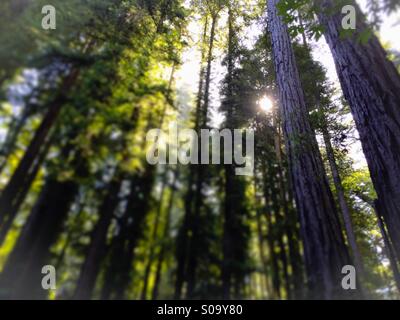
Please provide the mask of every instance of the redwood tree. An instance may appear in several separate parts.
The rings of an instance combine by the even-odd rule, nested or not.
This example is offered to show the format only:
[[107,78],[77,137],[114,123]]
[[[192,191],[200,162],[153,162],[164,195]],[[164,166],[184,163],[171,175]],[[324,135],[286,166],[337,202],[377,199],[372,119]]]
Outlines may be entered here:
[[332,194],[329,186],[316,139],[308,118],[308,113],[291,42],[286,25],[278,14],[276,5],[280,0],[268,0],[269,29],[272,40],[276,79],[278,85],[284,131],[287,151],[298,212],[300,217],[301,230],[303,239],[306,267],[311,298],[334,298],[346,296],[346,292],[341,289],[341,270],[343,266],[349,263],[349,255],[343,237]]
[[368,27],[360,10],[354,1],[349,2],[357,8],[357,29],[351,37],[341,38],[342,28],[342,16],[338,7],[330,0],[319,0],[315,2],[319,5],[318,16],[320,21],[324,28],[324,34],[332,53],[345,98],[349,103],[356,124],[375,188],[378,196],[377,203],[377,209],[380,213],[384,217],[397,254],[400,255],[400,193],[400,76],[393,63],[388,60],[386,53],[376,36],[371,35],[367,41],[360,41],[368,32]]

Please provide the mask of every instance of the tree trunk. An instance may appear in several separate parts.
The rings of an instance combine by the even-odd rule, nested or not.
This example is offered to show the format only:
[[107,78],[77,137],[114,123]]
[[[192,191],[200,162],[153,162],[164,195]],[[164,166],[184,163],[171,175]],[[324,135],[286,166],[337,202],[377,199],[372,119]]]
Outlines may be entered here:
[[24,179],[24,180],[19,191],[16,195],[11,208],[8,215],[3,223],[0,227],[0,247],[6,238],[7,234],[11,227],[17,214],[27,195],[34,180],[44,161],[53,142],[54,134],[47,142],[46,142],[39,155],[28,174]]
[[[235,204],[235,191],[234,193],[235,174],[233,165],[226,164],[224,167],[225,173],[225,186],[224,213],[223,236],[223,257],[221,277],[222,277],[222,295],[223,299],[227,300],[231,299],[232,271],[234,260],[234,232],[233,225],[235,224],[234,219],[235,212],[233,212],[239,208],[234,208]],[[229,6],[228,19],[228,51],[227,58],[228,62],[227,87],[226,103],[228,109],[226,119],[227,129],[233,130],[233,94],[233,82],[232,84],[234,67],[233,62],[233,39],[234,35],[232,10]],[[232,160],[234,157],[232,153]]]
[[9,125],[9,129],[7,133],[3,144],[1,148],[0,155],[0,174],[2,173],[7,163],[7,160],[14,150],[19,135],[22,129],[26,123],[28,118],[29,118],[30,114],[29,106],[25,106],[25,108],[20,117],[16,119],[13,119],[11,124]]
[[[357,7],[357,34],[347,39],[341,39],[342,21],[343,16],[338,11],[333,1],[329,0],[316,0],[319,7],[318,17],[325,30],[324,34],[329,45],[335,62],[337,71],[345,97],[349,103],[357,128],[370,171],[371,177],[377,193],[379,202],[396,252],[400,257],[400,119],[400,76],[393,63],[387,59],[387,55],[376,36],[371,35],[367,43],[363,44],[356,38],[359,34],[367,29],[363,15],[354,1],[349,2]],[[326,14],[327,10],[332,10],[333,14]]]
[[345,245],[333,198],[324,169],[317,142],[309,121],[305,100],[287,27],[278,15],[276,6],[279,0],[268,0],[268,6],[269,26],[273,48],[274,61],[282,111],[287,150],[298,213],[299,211],[301,229],[303,240],[310,298],[320,298],[329,299],[350,296],[341,287],[342,276],[341,271],[344,265],[350,264],[349,254]]
[[291,187],[289,181],[285,181],[284,165],[282,159],[282,145],[280,121],[278,116],[279,112],[277,109],[277,113],[274,118],[275,125],[274,138],[275,152],[278,164],[277,171],[278,169],[278,177],[279,193],[284,215],[283,217],[284,221],[283,222],[288,241],[290,262],[292,267],[293,288],[294,290],[293,294],[295,299],[303,299],[303,293],[304,281],[303,276],[302,260],[298,242],[300,241],[297,228],[296,227],[297,218],[290,208],[293,204],[293,200],[290,195],[290,193],[286,190]]
[[[187,278],[187,268],[190,245],[189,232],[192,224],[193,216],[193,201],[195,197],[195,190],[193,185],[197,180],[198,170],[193,165],[189,167],[188,188],[185,198],[185,213],[182,225],[179,231],[176,248],[177,263],[177,267],[175,283],[175,289],[174,298],[179,299],[181,298],[183,286]],[[196,104],[196,110],[195,129],[199,133],[202,122],[202,109],[204,94],[203,92],[206,69],[203,64],[206,54],[203,48],[201,55],[201,64],[199,81],[199,85]],[[208,18],[207,16],[204,25],[202,44],[206,46],[208,26]]]
[[353,227],[350,210],[346,200],[344,190],[336,161],[333,147],[331,142],[330,135],[325,125],[323,125],[322,130],[323,137],[327,155],[337,195],[339,201],[339,205],[343,216],[343,219],[347,236],[347,239],[351,249],[356,269],[361,278],[365,279],[365,270],[361,254],[358,247]]
[[[198,247],[199,249],[198,240],[199,242],[200,217],[204,200],[203,189],[205,177],[205,169],[204,165],[200,164],[196,166],[197,173],[195,183],[195,192],[194,194],[195,198],[193,203],[194,207],[191,222],[189,229],[192,235],[189,239],[189,243],[187,266],[187,287],[186,298],[189,299],[193,298],[195,293],[198,262]],[[201,107],[200,129],[204,129],[208,128],[208,114],[210,94],[211,77],[215,34],[216,27],[218,19],[218,14],[214,14],[212,17],[211,29],[210,34],[207,61],[207,65],[205,77],[204,98],[204,102],[202,108]],[[199,155],[201,155],[201,143],[199,143]]]
[[169,199],[168,205],[166,211],[166,221],[164,227],[161,246],[158,256],[157,261],[155,280],[153,289],[152,294],[152,300],[157,300],[159,293],[159,287],[161,280],[162,267],[167,249],[167,241],[170,230],[171,222],[171,218],[173,206],[175,198],[176,190],[176,185],[179,175],[179,170],[178,168],[174,174],[174,180],[172,184],[172,190]]
[[75,82],[79,73],[75,68],[64,81],[60,89],[60,93],[53,102],[42,121],[19,164],[11,178],[1,194],[0,199],[0,225],[3,223],[4,219],[8,217],[12,209],[18,193],[23,186],[24,180],[29,173],[35,160],[38,155],[40,150],[57,120],[65,100],[65,93],[68,92]]
[[114,242],[114,246],[105,279],[102,295],[102,299],[116,299],[120,300],[125,298],[126,290],[132,280],[132,263],[134,259],[135,250],[139,241],[143,235],[144,229],[143,225],[151,202],[151,192],[154,184],[155,174],[155,166],[147,165],[145,171],[139,176],[132,177],[131,182],[131,189],[126,209],[120,224],[120,230]]
[[165,172],[163,178],[161,195],[158,203],[158,207],[156,215],[154,222],[154,226],[153,231],[151,235],[149,243],[150,247],[147,264],[146,264],[141,297],[142,301],[147,299],[147,295],[149,278],[154,259],[156,247],[157,236],[161,217],[163,206],[163,204],[168,176],[168,168]]
[[47,291],[42,289],[41,284],[41,268],[49,263],[50,253],[50,249],[56,240],[63,226],[63,224],[78,190],[78,185],[71,181],[61,182],[54,179],[49,179],[43,188],[38,200],[21,232],[16,244],[9,256],[1,275],[0,286],[5,292],[3,298],[10,299],[43,299],[47,296]]
[[90,245],[86,254],[84,263],[81,269],[75,292],[74,299],[82,300],[86,300],[91,298],[96,282],[97,277],[107,248],[107,233],[119,200],[118,196],[122,185],[122,180],[120,177],[116,177],[110,184],[108,192],[103,201],[99,211],[100,217],[93,231],[92,230]]

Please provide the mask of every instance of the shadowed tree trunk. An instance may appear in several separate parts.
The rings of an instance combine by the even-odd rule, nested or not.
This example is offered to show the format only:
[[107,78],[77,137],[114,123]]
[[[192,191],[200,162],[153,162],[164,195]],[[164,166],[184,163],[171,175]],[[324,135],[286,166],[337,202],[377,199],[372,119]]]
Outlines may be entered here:
[[154,261],[155,255],[157,236],[163,208],[163,205],[168,177],[168,170],[167,168],[164,174],[162,183],[160,199],[159,198],[158,206],[154,223],[153,231],[150,238],[150,248],[148,256],[148,260],[146,264],[144,276],[143,281],[143,286],[142,290],[141,299],[143,300],[147,299],[147,294],[149,282],[149,278],[152,266]]
[[90,299],[95,286],[97,277],[100,270],[101,264],[107,248],[107,233],[119,201],[118,195],[122,184],[122,178],[117,176],[110,184],[108,192],[104,199],[99,211],[100,217],[91,235],[90,246],[83,265],[81,269],[77,285],[75,292],[74,299]]
[[282,111],[283,123],[287,151],[297,207],[300,218],[301,231],[303,239],[309,292],[310,298],[321,298],[328,299],[349,296],[341,287],[341,271],[343,266],[350,263],[349,255],[345,245],[333,198],[324,169],[317,142],[309,121],[303,90],[300,81],[297,67],[287,27],[278,15],[276,6],[279,0],[268,0],[269,29],[271,36],[275,69]]
[[47,181],[40,195],[38,200],[21,232],[16,244],[9,256],[0,278],[0,286],[2,289],[2,298],[11,299],[44,299],[48,293],[41,285],[42,275],[41,271],[43,266],[49,263],[51,245],[55,242],[62,229],[64,220],[67,215],[78,190],[78,186],[75,182],[69,181],[62,182],[50,177]]
[[331,50],[345,97],[349,103],[360,137],[364,153],[368,163],[372,180],[378,196],[378,203],[387,224],[389,233],[398,256],[400,256],[400,122],[400,76],[393,63],[388,60],[387,55],[376,36],[371,35],[367,43],[361,43],[357,38],[359,33],[364,32],[367,28],[364,17],[354,1],[348,1],[357,8],[357,30],[356,35],[341,40],[342,21],[343,15],[332,0],[316,0],[319,7],[318,17],[325,29],[324,34]]
[[157,258],[157,262],[155,278],[154,286],[152,292],[152,300],[157,300],[159,293],[159,288],[161,280],[162,267],[165,259],[165,255],[167,251],[168,245],[168,236],[170,231],[171,223],[171,218],[173,206],[175,198],[176,190],[176,184],[179,177],[179,168],[174,173],[174,180],[171,187],[172,189],[169,199],[166,211],[166,220],[161,241],[161,247]]
[[2,173],[5,167],[10,156],[14,150],[19,135],[22,129],[26,123],[30,115],[30,110],[29,106],[25,106],[25,108],[21,115],[17,118],[12,120],[12,122],[9,126],[9,129],[3,143],[1,147],[0,156],[0,174]]
[[74,68],[64,81],[60,89],[60,93],[52,103],[42,121],[19,164],[8,183],[2,192],[0,198],[0,225],[3,223],[4,219],[8,217],[10,214],[17,198],[18,193],[24,186],[24,182],[30,171],[43,145],[48,137],[50,131],[54,126],[57,120],[65,100],[64,94],[70,90],[78,76],[79,72]]
[[[187,265],[190,248],[189,233],[192,224],[193,216],[193,202],[195,198],[195,192],[194,185],[197,178],[198,171],[195,166],[189,166],[188,189],[185,199],[185,213],[182,224],[177,239],[177,247],[176,251],[177,261],[177,267],[175,283],[175,289],[174,298],[179,299],[181,298],[184,282],[187,281]],[[202,108],[203,103],[206,68],[203,63],[206,57],[205,48],[203,47],[202,52],[199,82],[199,86],[197,95],[195,119],[195,129],[198,133],[201,124]],[[207,41],[208,23],[208,17],[207,15],[204,25],[202,40],[203,46],[205,46]]]
[[[27,195],[30,189],[30,187],[35,179],[39,170],[44,161],[53,142],[54,138],[49,138],[45,145],[42,149],[40,153],[33,166],[26,177],[25,176],[20,190],[16,195],[15,199],[11,208],[8,215],[3,223],[0,227],[0,247],[6,238],[7,234],[11,227],[17,214]],[[55,136],[53,133],[53,137]]]
[[139,177],[133,177],[131,183],[131,189],[127,206],[122,220],[120,234],[117,236],[116,245],[107,271],[106,280],[110,282],[104,284],[102,299],[116,299],[120,300],[125,298],[126,290],[131,283],[133,275],[132,264],[134,260],[135,250],[139,240],[142,238],[144,230],[144,222],[151,202],[150,195],[154,184],[156,167],[151,165],[146,165],[145,172]]

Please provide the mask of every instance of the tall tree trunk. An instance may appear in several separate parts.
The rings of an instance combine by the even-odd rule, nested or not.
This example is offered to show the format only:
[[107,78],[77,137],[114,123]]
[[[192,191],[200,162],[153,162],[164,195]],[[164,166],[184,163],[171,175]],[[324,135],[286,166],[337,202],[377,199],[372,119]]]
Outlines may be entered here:
[[303,299],[303,293],[304,281],[303,276],[302,259],[300,251],[298,231],[296,225],[297,218],[290,208],[293,204],[293,200],[290,195],[290,193],[286,190],[291,187],[289,181],[285,181],[285,177],[284,166],[282,158],[282,148],[280,120],[278,115],[279,111],[277,110],[274,120],[275,124],[274,137],[275,152],[278,164],[277,171],[278,169],[278,177],[279,193],[284,214],[283,222],[288,241],[290,262],[292,267],[293,288],[294,290],[293,294],[295,299]]
[[79,74],[78,70],[73,69],[63,82],[59,92],[61,92],[55,99],[49,108],[26,151],[18,166],[12,176],[7,185],[2,192],[0,198],[0,225],[3,223],[4,219],[8,217],[12,209],[18,193],[24,186],[23,185],[25,179],[28,175],[40,150],[57,120],[65,100],[65,93],[69,91],[74,84]]
[[107,234],[119,202],[119,193],[122,187],[123,181],[125,176],[121,167],[129,158],[129,152],[126,151],[128,142],[127,136],[129,132],[133,131],[137,126],[139,118],[139,107],[135,106],[132,111],[129,124],[127,131],[122,141],[122,160],[116,167],[113,179],[109,183],[107,195],[105,197],[99,209],[99,219],[91,235],[91,239],[84,263],[81,269],[77,287],[75,291],[75,299],[89,299],[92,295],[100,269],[102,263],[106,255],[107,245]]
[[156,167],[148,164],[141,178],[132,178],[131,190],[126,210],[124,215],[127,217],[121,231],[124,241],[123,250],[118,257],[119,274],[113,290],[115,293],[115,299],[121,299],[125,298],[127,288],[130,284],[133,276],[132,270],[132,263],[134,259],[135,250],[139,240],[143,237],[145,219],[148,212],[151,201],[151,192],[154,185]]
[[361,278],[365,279],[365,270],[361,254],[357,244],[356,238],[353,227],[350,210],[346,200],[343,186],[338,167],[336,161],[333,147],[331,141],[330,135],[326,125],[322,125],[322,132],[327,155],[337,195],[339,201],[339,205],[342,213],[348,242],[350,246],[352,252],[355,265],[357,271],[361,277]]
[[1,146],[0,157],[0,174],[2,173],[7,163],[8,158],[12,153],[14,149],[17,142],[18,137],[22,129],[26,123],[30,115],[30,110],[29,106],[25,106],[25,108],[20,117],[13,119],[11,124],[9,125],[9,129],[5,138],[3,145]]
[[349,103],[357,127],[364,152],[369,166],[371,177],[377,193],[379,205],[386,222],[396,252],[400,257],[400,118],[400,76],[393,63],[388,60],[387,55],[376,36],[372,35],[366,44],[362,43],[356,37],[367,29],[364,17],[354,0],[348,2],[357,8],[357,34],[344,40],[340,37],[343,15],[332,0],[315,0],[319,7],[318,17],[325,29],[324,33],[332,53],[345,98]]
[[16,195],[11,208],[8,215],[3,223],[0,227],[0,247],[6,238],[7,234],[11,227],[17,214],[27,195],[34,180],[44,161],[53,142],[55,136],[53,133],[53,137],[49,138],[45,144],[40,152],[40,154],[33,165],[27,176],[25,177],[20,190]]
[[[196,168],[193,165],[189,167],[188,188],[185,200],[185,213],[182,224],[177,239],[176,253],[177,259],[177,266],[174,297],[176,299],[181,299],[183,286],[187,278],[187,265],[190,248],[189,233],[193,217],[193,201],[195,197],[195,191],[193,185],[196,181],[196,177],[198,173]],[[202,121],[202,109],[204,94],[204,84],[206,69],[203,63],[205,59],[206,55],[204,48],[203,47],[201,54],[201,63],[199,81],[199,85],[196,104],[195,123],[195,128],[196,132],[199,132]],[[208,17],[207,15],[204,24],[203,37],[202,41],[204,47],[207,41],[208,23]]]
[[83,300],[90,299],[92,295],[100,269],[107,247],[107,233],[119,201],[118,197],[122,183],[121,177],[117,176],[111,181],[108,192],[104,198],[99,211],[100,217],[91,235],[90,245],[86,254],[84,263],[81,269],[74,296],[74,299]]
[[[204,200],[203,189],[205,177],[205,166],[200,164],[196,166],[197,174],[195,184],[195,194],[194,192],[195,199],[192,205],[194,205],[193,211],[193,215],[189,229],[191,234],[188,253],[187,272],[187,287],[186,298],[190,299],[194,297],[196,286],[196,281],[198,262],[198,250],[199,246],[198,243],[199,239],[200,219],[201,212],[204,204]],[[218,13],[213,13],[211,18],[212,18],[208,50],[206,74],[205,74],[204,97],[204,102],[201,111],[200,129],[204,129],[208,128],[209,107],[210,93],[212,66],[215,34],[218,18]],[[199,144],[199,155],[201,155],[201,140]]]
[[[234,179],[235,174],[233,165],[226,164],[224,167],[225,173],[225,186],[224,213],[223,236],[223,257],[221,277],[222,277],[222,297],[227,300],[231,298],[232,271],[234,260],[234,224],[234,209],[235,204]],[[232,82],[233,78],[233,38],[234,36],[232,11],[229,5],[228,20],[228,51],[227,58],[228,62],[227,87],[226,104],[228,109],[226,119],[227,127],[229,130],[233,130],[233,86]],[[232,152],[233,152],[232,144],[231,146]],[[234,158],[232,153],[232,159]]]
[[16,244],[8,258],[2,273],[1,272],[0,286],[5,292],[3,298],[10,299],[42,299],[46,297],[47,291],[42,288],[41,283],[42,276],[41,272],[42,266],[49,264],[50,252],[50,248],[54,243],[63,227],[63,223],[78,190],[78,186],[75,182],[69,181],[62,182],[55,179],[50,178],[46,183],[40,195],[38,200],[21,232]]
[[147,299],[147,294],[150,274],[153,263],[154,262],[156,246],[157,236],[163,208],[163,205],[168,177],[168,169],[166,169],[163,178],[160,198],[158,203],[158,207],[155,218],[154,223],[153,231],[150,238],[149,244],[150,248],[148,256],[148,260],[146,264],[144,276],[143,281],[143,285],[141,297],[142,301]]
[[378,225],[380,229],[385,246],[387,256],[388,256],[393,273],[394,278],[397,288],[398,292],[400,292],[400,274],[398,266],[398,260],[396,259],[396,255],[393,249],[393,247],[386,230],[384,221],[382,216],[377,212],[376,213],[377,215]]
[[279,0],[268,0],[268,6],[269,28],[272,40],[274,61],[282,111],[287,150],[298,212],[299,212],[305,255],[305,260],[308,279],[309,294],[311,298],[321,298],[328,299],[349,296],[341,287],[341,271],[343,266],[350,263],[349,255],[345,245],[333,198],[324,169],[317,142],[309,121],[304,95],[287,27],[278,15],[276,6]]
[[166,220],[163,231],[161,247],[157,258],[157,262],[155,280],[152,292],[152,300],[157,300],[159,293],[159,288],[161,280],[162,267],[164,262],[165,256],[167,249],[167,241],[170,230],[171,222],[171,218],[173,206],[175,198],[176,190],[176,185],[179,175],[179,168],[174,173],[174,180],[171,187],[172,189],[169,199],[166,211]]
[[360,192],[353,192],[356,197],[357,197],[366,203],[374,210],[377,217],[377,220],[384,244],[384,249],[387,256],[390,262],[391,267],[396,284],[398,290],[400,293],[400,274],[398,266],[398,259],[392,245],[391,240],[387,232],[384,220],[382,216],[377,209],[375,201],[367,196]]

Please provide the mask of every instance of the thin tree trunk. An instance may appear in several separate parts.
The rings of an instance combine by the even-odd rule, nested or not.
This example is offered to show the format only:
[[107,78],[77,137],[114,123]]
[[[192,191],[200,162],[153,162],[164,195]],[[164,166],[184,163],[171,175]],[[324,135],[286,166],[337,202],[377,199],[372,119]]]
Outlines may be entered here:
[[163,203],[165,195],[167,181],[168,179],[168,169],[166,169],[163,179],[161,189],[162,189],[158,205],[156,216],[154,222],[154,226],[153,231],[150,238],[150,250],[148,256],[148,260],[145,268],[145,272],[143,281],[143,285],[141,297],[142,300],[146,300],[147,296],[148,287],[150,274],[152,265],[153,265],[156,247],[156,243],[159,226],[163,207]]
[[[194,210],[190,228],[192,235],[190,238],[190,248],[188,251],[187,274],[187,287],[186,298],[190,299],[194,297],[196,286],[196,281],[198,261],[198,246],[201,210],[203,207],[203,185],[205,176],[204,166],[200,164],[196,166],[197,172],[195,186],[195,193]],[[208,114],[210,94],[211,76],[215,35],[215,31],[218,18],[218,14],[214,14],[212,19],[208,50],[207,65],[205,77],[204,102],[201,111],[201,125],[200,129],[204,129],[208,127]],[[199,154],[201,154],[201,143],[199,143]]]
[[365,279],[365,270],[361,254],[358,247],[353,227],[350,210],[346,200],[343,186],[338,167],[336,161],[333,147],[331,141],[330,135],[326,126],[323,124],[322,131],[323,137],[327,155],[337,195],[339,201],[339,205],[343,216],[343,219],[347,236],[347,239],[351,249],[356,269],[362,279]]
[[177,186],[176,186],[179,176],[179,167],[174,173],[174,180],[171,187],[172,189],[169,199],[166,211],[166,221],[164,227],[161,247],[158,255],[157,262],[155,281],[152,293],[152,300],[157,300],[159,293],[159,286],[161,281],[161,277],[162,267],[167,249],[167,241],[170,230],[171,224],[171,218],[173,206],[175,200],[176,190]]
[[396,256],[393,249],[392,244],[388,236],[386,231],[385,224],[381,215],[377,212],[377,218],[379,227],[385,244],[386,253],[389,259],[393,273],[393,274],[398,291],[399,293],[400,291],[400,274],[397,261]]
[[[193,185],[196,180],[197,171],[194,166],[189,166],[188,189],[185,199],[185,213],[182,225],[179,231],[179,234],[177,238],[177,267],[175,283],[175,290],[174,297],[176,300],[181,298],[183,286],[186,279],[186,274],[188,254],[190,247],[189,234],[190,225],[192,224],[191,220],[193,219],[193,198],[195,197]],[[202,114],[201,110],[203,98],[204,96],[203,91],[205,74],[206,70],[203,64],[205,57],[205,52],[203,47],[202,51],[199,85],[196,104],[196,109],[195,130],[199,132],[201,124],[201,120]],[[204,24],[203,37],[202,42],[204,47],[206,45],[208,25],[208,18],[207,16]]]
[[377,217],[378,224],[382,237],[384,244],[384,248],[387,256],[390,262],[391,267],[396,284],[398,290],[400,293],[400,273],[398,267],[398,258],[394,250],[389,236],[386,230],[385,224],[384,220],[382,216],[379,212],[373,199],[371,199],[363,194],[358,192],[354,192],[354,195],[366,203],[374,210]]
[[[235,207],[234,176],[234,166],[228,164],[224,166],[225,172],[225,188],[224,211],[223,240],[223,246],[222,279],[222,293],[223,299],[228,300],[231,298],[232,272],[234,260],[234,223]],[[233,130],[233,106],[232,102],[233,90],[232,86],[233,74],[233,39],[234,35],[232,10],[229,6],[228,19],[228,53],[227,58],[228,62],[227,87],[227,96],[226,94],[228,112],[226,118],[227,127],[229,130]],[[234,158],[232,154],[232,159]]]

